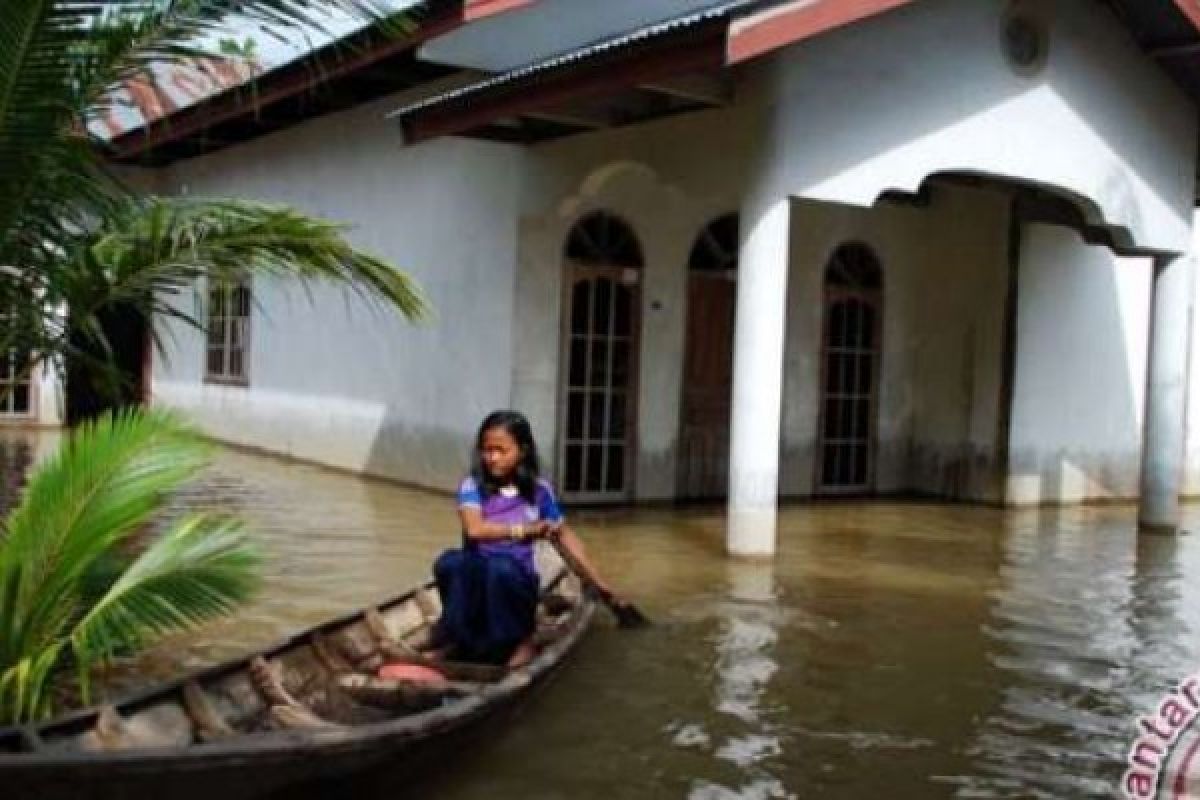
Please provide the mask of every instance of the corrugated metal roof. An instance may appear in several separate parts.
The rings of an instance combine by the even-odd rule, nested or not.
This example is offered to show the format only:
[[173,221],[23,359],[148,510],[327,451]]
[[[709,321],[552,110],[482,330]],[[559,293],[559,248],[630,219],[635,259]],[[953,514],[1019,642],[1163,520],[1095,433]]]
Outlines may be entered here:
[[88,128],[92,134],[106,140],[111,140],[173,114],[182,109],[245,83],[266,72],[259,60],[229,59],[154,65],[146,76],[128,80],[118,89],[110,93],[106,100],[88,119]]
[[[334,41],[340,41],[367,27],[367,21],[347,16],[328,13],[320,21],[321,27],[304,27],[286,31],[290,35],[280,40],[278,32],[270,36],[262,27],[232,25],[227,33],[233,37],[249,37],[262,46],[262,52],[249,58],[230,57],[152,65],[145,76],[128,81],[108,96],[102,108],[87,121],[88,130],[102,139],[110,140],[140,129],[177,112],[301,60]],[[434,6],[429,0],[381,0],[381,7],[393,11],[408,11],[421,5]]]
[[426,98],[391,112],[386,116],[390,119],[401,119],[428,108],[455,102],[483,92],[533,76],[585,61],[596,56],[634,46],[646,41],[729,16],[738,11],[771,4],[771,0],[727,0],[701,10],[642,27],[615,37],[607,38],[541,61],[487,78],[472,84]]

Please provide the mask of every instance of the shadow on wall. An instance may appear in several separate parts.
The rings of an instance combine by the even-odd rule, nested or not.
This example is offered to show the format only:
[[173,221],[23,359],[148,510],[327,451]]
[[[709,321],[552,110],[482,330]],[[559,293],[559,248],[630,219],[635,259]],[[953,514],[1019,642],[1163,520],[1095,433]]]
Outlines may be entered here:
[[470,467],[473,449],[474,428],[479,420],[469,420],[465,425],[471,432],[432,425],[417,425],[401,418],[393,408],[388,408],[364,459],[362,469],[368,474],[439,491],[450,493],[457,492],[459,483]]
[[1018,505],[1132,498],[1138,493],[1152,270],[1150,259],[1119,258],[1104,248],[1085,246],[1075,231],[1034,223],[1023,230],[1018,303],[1016,370],[1014,378],[1007,502]]

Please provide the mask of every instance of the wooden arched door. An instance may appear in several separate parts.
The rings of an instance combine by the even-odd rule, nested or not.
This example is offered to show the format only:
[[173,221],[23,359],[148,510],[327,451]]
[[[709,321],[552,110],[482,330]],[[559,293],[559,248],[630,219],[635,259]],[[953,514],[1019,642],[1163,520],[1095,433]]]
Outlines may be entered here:
[[643,263],[640,244],[627,224],[607,212],[594,212],[577,221],[566,242],[565,310],[560,401],[559,485],[566,500],[587,503],[621,503],[631,498],[635,458],[636,368],[639,348],[638,335],[639,284]]
[[681,499],[715,499],[728,495],[728,485],[733,346],[738,248],[738,219],[736,214],[727,214],[713,221],[699,235],[692,248],[688,263],[687,316],[678,448],[676,496]]

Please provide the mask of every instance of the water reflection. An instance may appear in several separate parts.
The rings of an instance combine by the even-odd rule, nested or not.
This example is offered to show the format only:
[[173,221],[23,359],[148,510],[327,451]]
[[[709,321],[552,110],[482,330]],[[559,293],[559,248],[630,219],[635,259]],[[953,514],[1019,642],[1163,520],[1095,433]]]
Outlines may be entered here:
[[1181,538],[1133,535],[1128,513],[1079,509],[1067,511],[1014,514],[1010,516],[1001,585],[993,591],[990,619],[984,629],[990,641],[988,662],[997,691],[994,707],[981,721],[969,747],[975,774],[954,779],[963,797],[1112,797],[1121,771],[1121,762],[1135,734],[1133,718],[1153,707],[1167,688],[1194,668],[1198,652],[1195,599],[1185,602]]
[[[656,623],[646,631],[626,632],[601,619],[568,667],[516,719],[436,768],[419,787],[377,776],[347,784],[358,800],[426,795],[448,800],[511,798],[824,798],[1113,798],[1136,715],[1147,712],[1173,683],[1200,667],[1200,537],[1138,537],[1129,507],[1020,512],[922,503],[791,506],[780,513],[780,555],[771,565],[731,562],[723,556],[724,519],[717,509],[569,512],[601,562]],[[302,626],[389,595],[426,576],[433,556],[457,540],[452,499],[243,453],[223,452],[210,472],[177,501],[177,507],[234,510],[243,515],[270,559],[264,594],[237,617],[162,646],[105,677],[114,691],[260,647]],[[0,450],[0,464],[15,470],[23,457]],[[1187,524],[1200,530],[1200,507],[1187,509]]]
[[44,455],[37,450],[40,438],[27,435],[7,433],[0,429],[0,514],[8,512],[18,500],[31,465]]
[[779,757],[783,755],[783,730],[777,721],[788,711],[783,704],[771,704],[766,697],[770,682],[780,668],[774,656],[784,612],[778,602],[772,564],[730,562],[727,567],[728,597],[712,605],[718,627],[711,639],[714,655],[711,708],[723,716],[712,724],[722,731],[720,738],[706,730],[704,720],[674,722],[665,729],[675,747],[697,747],[721,762],[736,768],[736,777],[731,784],[695,779],[688,794],[689,800],[721,800],[794,797],[779,776]]
[[143,682],[150,677],[163,677],[256,649],[324,619],[387,598],[427,578],[433,558],[443,549],[457,542],[453,504],[445,497],[237,451],[221,451],[210,468],[173,501],[171,515],[194,510],[214,510],[241,515],[265,556],[263,589],[253,603],[233,618],[207,626],[203,633],[164,642],[136,662],[119,664],[102,679],[114,693]]

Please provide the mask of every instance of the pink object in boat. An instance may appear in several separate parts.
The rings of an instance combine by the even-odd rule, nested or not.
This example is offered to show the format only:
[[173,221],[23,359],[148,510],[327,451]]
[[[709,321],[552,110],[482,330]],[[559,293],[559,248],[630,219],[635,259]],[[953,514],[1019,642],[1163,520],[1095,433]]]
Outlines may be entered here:
[[393,663],[381,666],[378,671],[378,677],[382,679],[403,680],[424,683],[446,683],[446,676],[436,669],[422,665],[406,663]]

